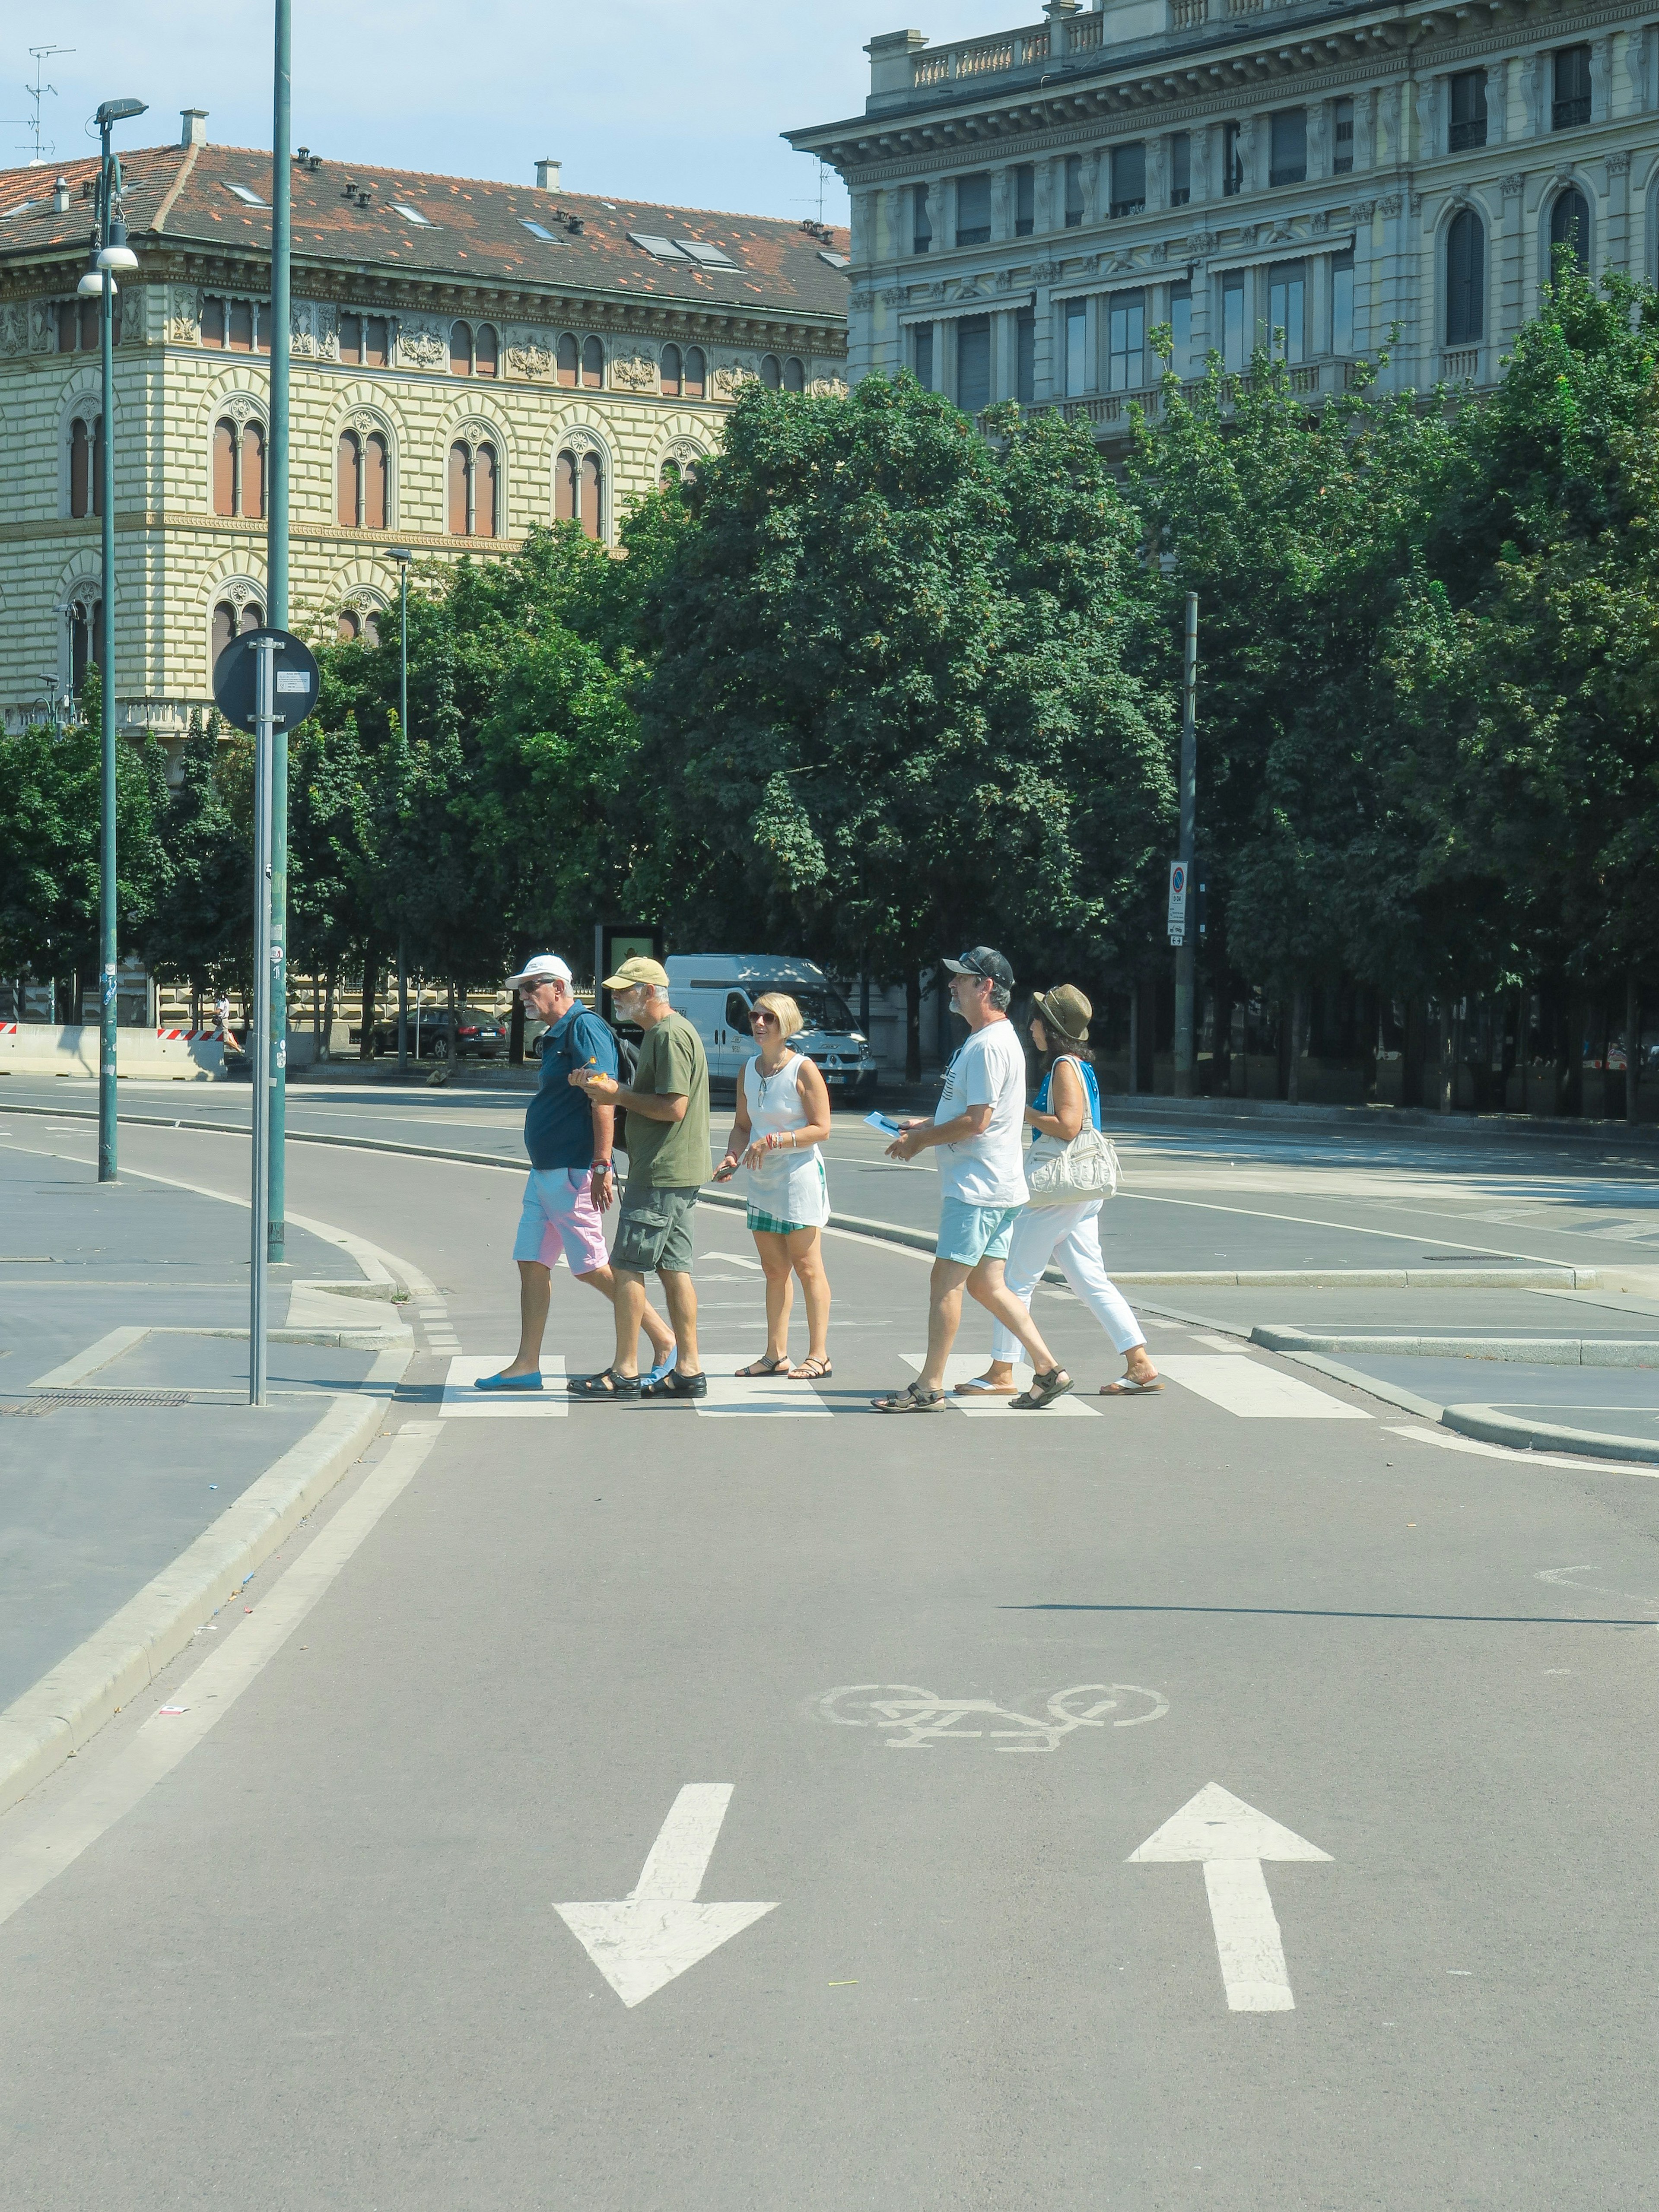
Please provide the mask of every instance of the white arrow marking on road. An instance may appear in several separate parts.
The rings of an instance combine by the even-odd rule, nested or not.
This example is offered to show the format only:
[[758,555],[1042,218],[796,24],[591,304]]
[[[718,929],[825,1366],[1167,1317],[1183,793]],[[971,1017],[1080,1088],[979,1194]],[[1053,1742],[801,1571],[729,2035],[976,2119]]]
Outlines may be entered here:
[[1201,1862],[1229,2009],[1235,2011],[1284,2011],[1294,2008],[1279,1929],[1262,1871],[1262,1860],[1328,1863],[1331,1856],[1255,1809],[1218,1784],[1212,1782],[1131,1855],[1129,1863]]
[[733,1784],[721,1784],[683,1786],[645,1862],[639,1883],[627,1899],[619,1901],[560,1904],[554,1906],[627,2007],[634,2007],[776,1906],[775,1903],[697,1903],[696,1899],[732,1795]]

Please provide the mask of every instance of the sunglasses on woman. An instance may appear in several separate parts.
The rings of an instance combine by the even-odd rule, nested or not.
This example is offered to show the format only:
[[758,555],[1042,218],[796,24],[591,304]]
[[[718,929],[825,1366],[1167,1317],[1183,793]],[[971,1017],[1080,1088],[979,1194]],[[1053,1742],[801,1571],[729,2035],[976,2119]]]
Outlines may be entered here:
[[774,1023],[776,1018],[769,1012],[757,1007],[751,1012],[751,1025],[769,1025]]

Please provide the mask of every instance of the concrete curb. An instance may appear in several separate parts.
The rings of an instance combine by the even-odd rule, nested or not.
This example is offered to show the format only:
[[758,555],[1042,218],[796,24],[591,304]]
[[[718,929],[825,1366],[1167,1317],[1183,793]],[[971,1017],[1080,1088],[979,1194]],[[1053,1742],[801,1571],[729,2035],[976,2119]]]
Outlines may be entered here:
[[1490,1406],[1473,1404],[1445,1407],[1441,1416],[1442,1425],[1479,1440],[1506,1445],[1514,1449],[1564,1451],[1587,1457],[1618,1462],[1659,1474],[1659,1438],[1650,1443],[1620,1435],[1583,1431],[1545,1422],[1524,1421],[1500,1413]]
[[1279,1353],[1312,1352],[1333,1355],[1454,1358],[1531,1364],[1620,1368],[1659,1367],[1659,1340],[1441,1336],[1420,1334],[1363,1334],[1316,1335],[1293,1329],[1259,1326],[1250,1331],[1250,1341]]
[[[383,1419],[387,1396],[336,1396],[319,1421],[168,1566],[32,1688],[0,1713],[0,1812],[17,1802],[78,1749],[191,1642],[193,1632],[273,1552],[357,1459]],[[390,1392],[403,1377],[410,1353],[383,1352],[368,1382]]]

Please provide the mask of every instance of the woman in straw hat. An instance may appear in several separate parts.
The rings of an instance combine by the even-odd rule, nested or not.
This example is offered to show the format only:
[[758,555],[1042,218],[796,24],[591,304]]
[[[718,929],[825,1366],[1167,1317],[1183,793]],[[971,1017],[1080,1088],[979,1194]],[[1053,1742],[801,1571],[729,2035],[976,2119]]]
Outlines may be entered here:
[[[1005,1269],[1006,1285],[1028,1308],[1034,1288],[1051,1260],[1058,1261],[1073,1291],[1094,1315],[1127,1363],[1122,1378],[1103,1386],[1101,1395],[1129,1396],[1157,1393],[1163,1387],[1146,1348],[1146,1340],[1128,1305],[1107,1274],[1099,1243],[1097,1219],[1103,1200],[1094,1198],[1066,1205],[1027,1205],[1018,1217]],[[1035,1130],[1069,1144],[1088,1117],[1097,1130],[1101,1125],[1099,1094],[1086,1042],[1092,1005],[1078,988],[1063,984],[1035,999],[1030,1035],[1043,1068],[1040,1087],[1024,1119]],[[1013,1396],[1018,1389],[1012,1372],[1020,1348],[1012,1335],[998,1324],[994,1334],[993,1358],[985,1374],[957,1386],[960,1395]]]
[[[737,1371],[739,1376],[758,1377],[787,1373],[790,1379],[827,1380],[833,1372],[826,1343],[831,1292],[822,1259],[820,1231],[830,1214],[820,1143],[831,1131],[828,1090],[819,1068],[788,1042],[805,1024],[797,1002],[786,993],[768,990],[755,1000],[750,1017],[758,1053],[744,1063],[738,1079],[732,1131],[714,1180],[728,1180],[740,1164],[749,1173],[747,1222],[764,1272],[768,1340],[765,1353]],[[787,1348],[793,1277],[800,1281],[808,1322],[807,1358],[793,1365]]]

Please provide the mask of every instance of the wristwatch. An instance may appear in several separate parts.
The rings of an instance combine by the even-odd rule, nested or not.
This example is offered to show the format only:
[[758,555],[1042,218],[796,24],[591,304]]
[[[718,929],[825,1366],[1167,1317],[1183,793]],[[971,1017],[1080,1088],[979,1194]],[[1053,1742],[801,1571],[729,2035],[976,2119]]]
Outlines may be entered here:
[[592,1163],[590,1173],[605,1172],[613,1172],[613,1163],[608,1159]]

